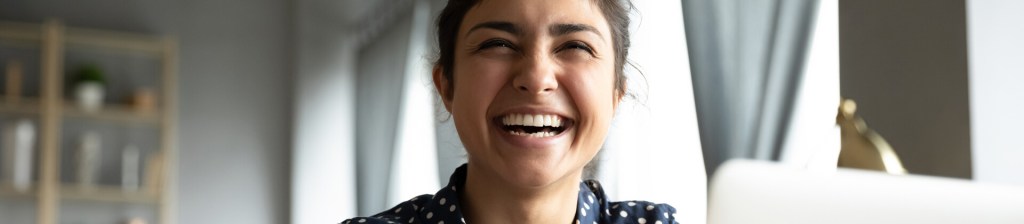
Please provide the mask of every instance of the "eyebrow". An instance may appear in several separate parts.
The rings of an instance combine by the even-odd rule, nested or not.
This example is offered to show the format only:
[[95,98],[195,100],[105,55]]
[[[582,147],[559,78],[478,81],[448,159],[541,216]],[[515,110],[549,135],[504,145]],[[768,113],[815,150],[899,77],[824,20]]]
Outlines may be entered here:
[[[584,24],[556,24],[549,27],[549,34],[552,36],[560,36],[578,32],[591,32],[595,34],[603,40],[604,38],[598,30],[592,26]],[[500,21],[490,21],[486,22],[480,23],[470,28],[466,35],[467,36],[473,32],[480,29],[492,29],[509,33],[515,35],[520,35],[522,32],[518,26],[510,22]]]
[[488,29],[492,29],[507,32],[514,35],[518,35],[522,33],[516,25],[509,22],[497,21],[488,21],[490,22],[485,22],[478,24],[474,26],[467,32],[467,36],[476,30],[485,28]]
[[603,37],[597,29],[589,25],[583,24],[554,24],[549,29],[549,33],[553,36],[560,36],[569,34],[577,32],[591,32],[595,34],[603,39]]

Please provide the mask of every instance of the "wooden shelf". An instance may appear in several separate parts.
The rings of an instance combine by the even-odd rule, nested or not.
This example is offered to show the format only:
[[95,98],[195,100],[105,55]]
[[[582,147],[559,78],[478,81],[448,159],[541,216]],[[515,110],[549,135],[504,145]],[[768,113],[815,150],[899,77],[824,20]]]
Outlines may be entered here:
[[156,56],[161,56],[164,50],[164,40],[160,37],[130,33],[80,28],[66,27],[65,42],[70,47],[81,47],[122,51],[141,52],[147,53]]
[[36,195],[36,191],[35,187],[37,183],[33,183],[29,190],[25,191],[21,191],[15,190],[11,182],[0,182],[0,198],[12,198],[31,199],[35,199]]
[[[131,52],[141,52],[156,56],[161,56],[165,49],[164,40],[162,37],[123,32],[71,27],[65,27],[63,39],[63,43],[72,48],[87,48]],[[0,42],[13,44],[17,46],[39,46],[42,39],[42,26],[38,24],[6,21],[0,21]]]
[[0,95],[0,113],[20,114],[33,115],[39,115],[41,110],[41,106],[38,99],[34,98],[28,98],[24,97],[19,99],[18,103],[8,102],[5,96]]
[[132,203],[159,204],[158,195],[141,189],[137,191],[123,191],[120,187],[112,186],[96,186],[90,190],[83,189],[76,185],[62,185],[60,193],[60,198],[67,200],[73,200],[122,203]]
[[16,22],[0,21],[0,40],[2,40],[6,43],[14,43],[21,45],[31,46],[32,45],[36,46],[40,45],[42,30],[41,26],[38,24]]
[[159,125],[161,120],[159,109],[155,109],[151,111],[140,111],[128,105],[110,104],[105,105],[97,111],[86,111],[79,107],[73,102],[65,102],[63,113],[65,117],[71,118],[90,119],[139,124]]

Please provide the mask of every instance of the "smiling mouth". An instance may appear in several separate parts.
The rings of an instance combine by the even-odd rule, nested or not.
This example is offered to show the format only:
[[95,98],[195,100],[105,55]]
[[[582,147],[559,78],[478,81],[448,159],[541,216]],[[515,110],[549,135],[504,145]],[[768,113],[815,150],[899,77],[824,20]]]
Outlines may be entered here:
[[572,126],[573,122],[571,119],[565,118],[558,115],[542,114],[509,114],[495,118],[496,121],[502,130],[512,135],[534,137],[550,137],[559,135]]

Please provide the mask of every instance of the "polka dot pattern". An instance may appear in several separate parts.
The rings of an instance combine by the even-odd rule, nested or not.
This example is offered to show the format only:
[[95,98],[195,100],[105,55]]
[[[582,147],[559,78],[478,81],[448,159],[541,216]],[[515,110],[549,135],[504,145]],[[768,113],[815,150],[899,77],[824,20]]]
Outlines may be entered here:
[[[646,224],[677,224],[675,217],[676,209],[666,204],[659,204],[643,201],[629,201],[613,202],[609,201],[600,184],[594,180],[581,181],[577,201],[576,217],[571,220],[565,220],[569,223],[602,224],[635,223]],[[432,195],[421,195],[413,198],[385,211],[370,217],[359,217],[341,221],[342,224],[366,223],[371,224],[398,223],[465,224],[459,203],[459,195],[456,190],[465,186],[466,165],[464,164],[457,169],[450,179],[448,185]]]
[[663,214],[675,213],[675,209],[669,205],[663,204],[659,204],[643,201],[631,201],[609,202],[606,195],[598,182],[593,180],[588,180],[580,183],[580,192],[578,198],[578,207],[583,207],[588,213],[585,215],[577,215],[577,218],[581,220],[581,223],[644,223],[675,224],[674,217],[670,216],[663,216]]

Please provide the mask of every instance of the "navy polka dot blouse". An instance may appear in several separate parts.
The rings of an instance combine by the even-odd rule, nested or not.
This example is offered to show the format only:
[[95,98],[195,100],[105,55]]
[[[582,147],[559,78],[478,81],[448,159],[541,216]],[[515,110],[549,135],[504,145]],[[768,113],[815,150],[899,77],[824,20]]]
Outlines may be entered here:
[[[631,201],[609,202],[599,183],[594,180],[588,180],[580,183],[580,188],[577,205],[577,213],[571,223],[580,224],[618,224],[622,223],[655,224],[676,224],[674,216],[676,209],[666,204],[659,204],[643,201]],[[346,220],[340,224],[368,224],[395,223],[465,224],[459,205],[458,191],[464,184],[467,166],[463,163],[450,178],[449,185],[444,187],[434,195],[421,195],[404,202],[390,209],[369,217],[359,217]]]

